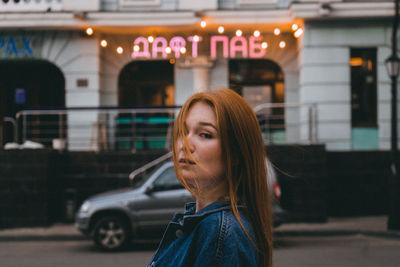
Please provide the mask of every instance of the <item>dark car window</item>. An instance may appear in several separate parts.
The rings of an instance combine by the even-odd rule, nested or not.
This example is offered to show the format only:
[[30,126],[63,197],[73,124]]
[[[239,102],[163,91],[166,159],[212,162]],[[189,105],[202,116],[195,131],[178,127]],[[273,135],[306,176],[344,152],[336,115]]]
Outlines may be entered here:
[[154,191],[160,191],[178,189],[184,188],[183,187],[177,178],[173,167],[169,167],[171,168],[166,169],[157,179],[154,183]]

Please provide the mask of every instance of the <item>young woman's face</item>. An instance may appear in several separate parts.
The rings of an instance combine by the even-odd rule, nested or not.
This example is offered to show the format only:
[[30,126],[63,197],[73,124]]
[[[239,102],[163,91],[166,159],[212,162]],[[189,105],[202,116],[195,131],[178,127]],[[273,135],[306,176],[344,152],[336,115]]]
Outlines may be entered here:
[[190,157],[184,153],[183,148],[182,139],[177,139],[177,147],[179,167],[183,177],[189,185],[194,184],[204,187],[220,180],[224,177],[224,165],[222,159],[222,153],[221,142],[217,127],[216,117],[212,108],[207,104],[199,101],[190,108],[185,121],[185,125],[187,132],[186,138],[188,147],[192,156],[198,164],[192,161]]

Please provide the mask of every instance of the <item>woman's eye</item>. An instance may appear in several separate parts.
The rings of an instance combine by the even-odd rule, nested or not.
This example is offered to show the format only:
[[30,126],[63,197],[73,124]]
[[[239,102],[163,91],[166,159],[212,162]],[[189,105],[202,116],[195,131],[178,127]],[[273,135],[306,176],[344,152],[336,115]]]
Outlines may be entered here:
[[211,139],[212,137],[212,135],[208,133],[201,133],[200,136],[206,138],[207,139]]

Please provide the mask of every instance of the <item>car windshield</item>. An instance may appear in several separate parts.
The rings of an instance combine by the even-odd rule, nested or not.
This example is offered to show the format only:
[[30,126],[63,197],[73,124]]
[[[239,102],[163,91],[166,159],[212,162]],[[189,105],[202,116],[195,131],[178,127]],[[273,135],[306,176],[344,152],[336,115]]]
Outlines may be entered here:
[[146,171],[142,173],[141,173],[134,177],[133,181],[131,181],[131,187],[136,188],[140,187],[141,186],[157,171],[161,165],[165,163],[166,162],[162,162],[162,163],[156,165],[152,167]]

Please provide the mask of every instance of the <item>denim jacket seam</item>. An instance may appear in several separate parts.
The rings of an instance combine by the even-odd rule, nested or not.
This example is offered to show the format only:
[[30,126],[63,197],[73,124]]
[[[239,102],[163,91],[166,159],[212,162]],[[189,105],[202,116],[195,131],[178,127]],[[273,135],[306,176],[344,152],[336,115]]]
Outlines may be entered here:
[[225,240],[227,225],[227,219],[226,212],[224,211],[222,211],[222,220],[219,234],[217,246],[215,262],[214,261],[214,266],[220,266],[220,262],[222,258],[223,252],[224,240]]

